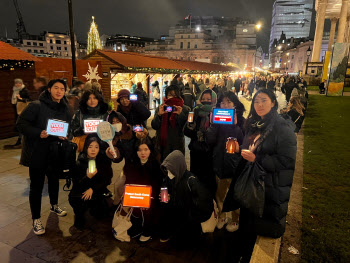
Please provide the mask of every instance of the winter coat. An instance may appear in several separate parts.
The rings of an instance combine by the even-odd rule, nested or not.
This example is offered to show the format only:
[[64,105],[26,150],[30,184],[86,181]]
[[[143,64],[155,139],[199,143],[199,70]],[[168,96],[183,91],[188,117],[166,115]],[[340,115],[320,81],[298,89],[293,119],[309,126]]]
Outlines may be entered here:
[[[255,161],[259,163],[266,172],[265,179],[265,201],[264,210],[262,218],[257,218],[245,209],[241,209],[241,215],[245,219],[240,222],[240,228],[248,229],[248,231],[252,231],[259,235],[277,238],[281,237],[285,231],[286,217],[288,210],[288,204],[292,185],[296,159],[297,144],[294,132],[295,125],[290,120],[286,120],[278,115],[271,132],[259,146],[255,153],[256,157]],[[248,148],[248,139],[251,134],[247,134],[244,139],[243,148]]]
[[26,107],[18,118],[16,126],[19,131],[24,135],[23,142],[20,164],[28,167],[37,168],[44,168],[48,165],[49,159],[50,147],[51,143],[58,141],[58,137],[54,136],[50,136],[45,139],[39,138],[42,131],[47,129],[47,124],[49,119],[56,119],[69,122],[71,118],[69,113],[68,106],[65,99],[61,99],[60,103],[52,101],[51,96],[48,90],[47,90],[40,95],[39,100],[32,102]]
[[234,174],[232,173],[238,165],[236,154],[232,154],[226,153],[226,143],[228,137],[232,137],[236,138],[240,146],[243,141],[243,134],[240,128],[236,125],[224,125],[212,124],[205,135],[207,144],[213,148],[213,169],[216,176],[220,178],[233,178]]
[[126,178],[125,184],[148,185],[152,186],[152,196],[154,200],[159,200],[159,196],[162,179],[162,174],[160,168],[160,163],[155,160],[149,160],[144,164],[142,165],[139,158],[137,158],[131,162],[126,162],[126,163],[123,169],[124,174]]
[[248,88],[250,96],[252,96],[252,95],[254,92],[255,87],[255,83],[254,82],[250,82],[248,86]]
[[200,127],[201,123],[202,117],[198,116],[198,110],[199,109],[195,108],[194,113],[194,120],[193,124],[187,123],[184,128],[184,134],[191,139],[188,147],[190,151],[190,171],[199,178],[200,181],[213,193],[215,192],[216,186],[214,174],[212,166],[213,161],[212,158],[212,147],[208,145],[205,139],[205,135],[207,131]]
[[238,93],[240,90],[242,86],[242,80],[240,79],[236,79],[234,83],[235,92]]
[[291,82],[288,83],[281,87],[282,92],[286,95],[286,99],[288,103],[289,102],[293,89],[297,87],[295,83]]
[[[167,132],[167,145],[164,147],[157,147],[161,150],[162,160],[168,155],[175,150],[178,150],[185,154],[185,141],[184,134],[183,130],[188,118],[188,113],[190,112],[190,108],[185,105],[183,105],[181,114],[176,116],[176,125],[175,129],[172,128],[169,120],[169,124]],[[159,105],[155,112],[154,117],[151,123],[153,129],[156,130],[156,143],[160,145],[162,120],[163,116],[158,116],[159,109]],[[167,117],[170,118],[170,112]]]
[[131,125],[131,126],[138,125],[142,125],[146,128],[147,120],[151,115],[151,113],[142,103],[138,102],[131,102],[131,108],[129,112],[129,113],[124,112],[119,104],[119,107],[118,105],[117,112],[119,112],[127,119],[127,123]]
[[96,158],[96,166],[97,172],[95,176],[90,179],[86,174],[87,172],[89,160],[85,153],[80,153],[77,160],[76,165],[72,173],[73,187],[71,191],[70,195],[79,196],[84,192],[90,188],[92,188],[93,192],[93,198],[97,198],[107,191],[107,186],[111,184],[111,180],[113,176],[113,170],[112,172],[111,162],[102,151]]
[[228,79],[230,80],[227,80],[226,86],[227,90],[232,91],[233,87],[234,87],[234,83],[232,79]]
[[26,88],[24,88],[20,90],[19,93],[19,94],[22,99],[23,100],[17,99],[17,101],[24,102],[32,101],[29,90]]
[[295,123],[296,128],[295,128],[294,132],[297,133],[300,131],[301,127],[305,117],[305,115],[300,115],[295,109],[292,109],[286,113],[290,116],[292,122]]
[[94,108],[88,107],[85,103],[85,105],[79,107],[79,110],[75,113],[71,122],[70,128],[73,136],[78,137],[84,135],[84,120],[91,119],[101,119],[105,121],[108,115],[108,106],[107,104],[103,102],[99,102],[98,106]]
[[135,94],[138,96],[138,101],[143,104],[147,109],[148,105],[148,97],[146,92],[141,88],[137,88],[134,93]]
[[182,97],[184,101],[184,105],[185,105],[191,108],[191,109],[193,108],[196,97],[193,92],[188,85],[185,85],[185,86],[182,93]]
[[267,83],[267,89],[269,89],[274,92],[275,90],[275,81],[271,80]]
[[173,174],[175,178],[171,180],[166,175],[166,184],[168,188],[168,192],[170,195],[170,199],[168,205],[172,206],[174,210],[178,211],[177,215],[181,220],[181,222],[192,222],[199,223],[207,221],[211,216],[214,209],[213,203],[213,199],[208,191],[198,179],[197,177],[187,170],[185,156],[179,151],[173,151],[163,162],[161,167],[165,168]]

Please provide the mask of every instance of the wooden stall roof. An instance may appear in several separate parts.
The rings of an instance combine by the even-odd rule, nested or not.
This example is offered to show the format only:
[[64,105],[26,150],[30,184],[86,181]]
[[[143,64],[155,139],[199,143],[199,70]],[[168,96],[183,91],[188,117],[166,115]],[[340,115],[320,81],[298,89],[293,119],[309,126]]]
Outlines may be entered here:
[[0,41],[0,60],[7,60],[26,61],[37,61],[35,62],[41,61],[40,59],[28,53],[10,45],[4,42]]
[[117,67],[126,72],[154,73],[217,73],[230,72],[239,70],[238,68],[215,64],[201,62],[189,61],[175,60],[164,57],[151,56],[138,53],[127,52],[107,50],[95,50],[84,58],[88,59],[92,56],[96,58],[96,55],[100,56],[109,60],[113,62]]

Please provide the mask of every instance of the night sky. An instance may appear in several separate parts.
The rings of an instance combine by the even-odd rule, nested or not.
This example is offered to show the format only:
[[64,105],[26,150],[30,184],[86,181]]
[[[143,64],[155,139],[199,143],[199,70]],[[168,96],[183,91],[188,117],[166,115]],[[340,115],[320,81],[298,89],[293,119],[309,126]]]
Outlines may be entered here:
[[[116,33],[158,38],[160,35],[168,34],[168,28],[183,18],[190,13],[194,16],[206,16],[247,17],[263,23],[263,28],[258,37],[258,44],[263,46],[264,50],[267,51],[268,46],[272,12],[272,7],[274,0],[159,0],[77,0],[73,0],[73,5],[75,32],[80,42],[87,42],[87,34],[90,24],[92,14],[98,26],[100,34],[106,34],[111,35]],[[23,19],[28,33],[33,34],[38,34],[43,31],[64,32],[69,31],[67,0],[18,0]],[[16,24],[17,18],[16,11],[14,7],[13,0],[0,0],[0,35],[4,36],[7,27],[8,37],[16,37]]]

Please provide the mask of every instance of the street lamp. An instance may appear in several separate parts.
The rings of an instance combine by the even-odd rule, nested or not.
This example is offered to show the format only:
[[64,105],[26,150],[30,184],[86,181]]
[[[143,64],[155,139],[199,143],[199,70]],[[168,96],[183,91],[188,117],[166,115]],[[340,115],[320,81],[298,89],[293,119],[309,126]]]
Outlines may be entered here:
[[311,51],[310,46],[309,46],[306,53],[307,53],[307,59],[306,70],[305,75],[307,75],[308,69],[309,58],[311,54]]
[[[254,67],[254,72],[253,70],[254,74],[254,78],[252,79],[254,79],[254,83],[255,83],[256,71],[255,72],[256,60],[256,55],[258,47],[257,46],[257,41],[256,44],[256,48],[254,56],[254,65],[253,63]],[[262,25],[259,21],[255,26],[256,30],[259,31],[260,31],[261,27],[262,29]]]
[[77,77],[76,62],[76,54],[75,41],[74,24],[73,19],[73,15],[72,0],[68,0],[69,21],[70,31],[71,48],[72,56],[72,74],[73,72],[72,84],[73,86],[73,83]]

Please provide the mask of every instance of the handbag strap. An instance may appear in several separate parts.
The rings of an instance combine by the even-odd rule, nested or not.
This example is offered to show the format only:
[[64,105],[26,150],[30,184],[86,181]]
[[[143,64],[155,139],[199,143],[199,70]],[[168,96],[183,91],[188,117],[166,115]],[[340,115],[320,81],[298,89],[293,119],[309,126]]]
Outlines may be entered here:
[[295,123],[300,119],[301,115],[299,115],[299,117],[293,122]]

